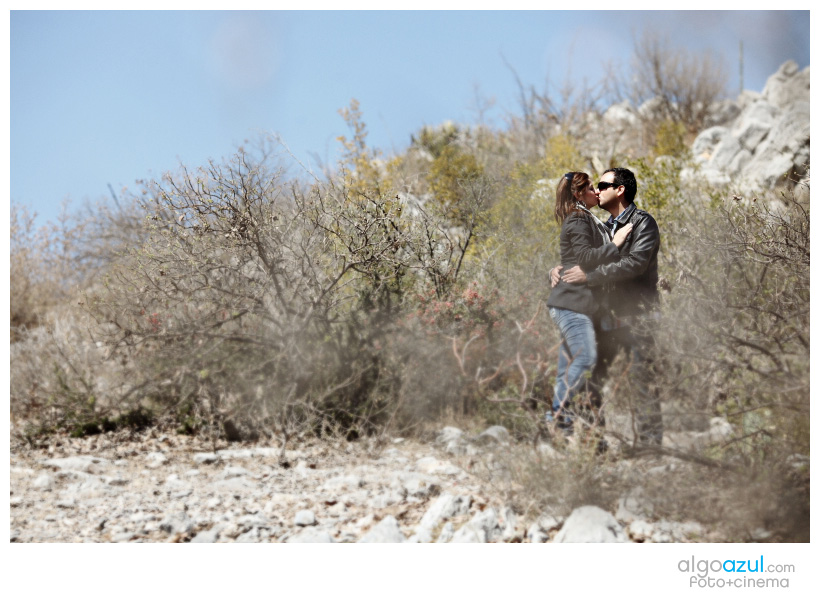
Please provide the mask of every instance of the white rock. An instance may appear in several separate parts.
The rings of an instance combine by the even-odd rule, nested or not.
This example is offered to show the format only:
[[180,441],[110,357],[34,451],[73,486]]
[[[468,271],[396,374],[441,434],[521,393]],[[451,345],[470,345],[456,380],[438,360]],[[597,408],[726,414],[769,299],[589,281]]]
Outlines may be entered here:
[[213,527],[213,528],[206,530],[201,531],[195,536],[191,539],[190,543],[215,543],[219,536],[219,530],[217,527]]
[[402,496],[399,492],[393,491],[390,491],[378,494],[372,497],[369,506],[375,509],[380,509],[400,503],[402,500]]
[[486,543],[486,534],[479,528],[466,524],[463,526],[456,531],[455,531],[449,541],[451,543]]
[[419,528],[433,529],[443,521],[449,518],[465,514],[469,511],[471,500],[470,496],[458,496],[448,493],[444,493],[437,498],[425,513],[419,523]]
[[532,523],[527,531],[527,538],[534,543],[544,543],[548,541],[550,531],[559,528],[563,522],[563,518],[559,518],[550,514],[543,514]]
[[497,517],[497,513],[494,508],[488,507],[484,511],[476,513],[472,519],[454,533],[451,543],[466,542],[493,542],[500,534],[501,529]]
[[505,443],[509,442],[510,436],[509,432],[505,427],[498,425],[494,426],[491,426],[479,435],[476,440],[481,443]]
[[461,470],[456,466],[450,463],[439,460],[432,456],[430,457],[425,457],[417,460],[415,466],[418,471],[425,473],[436,473],[444,475],[457,475]]
[[532,523],[527,531],[527,537],[531,543],[545,543],[549,540],[549,535],[544,531],[542,530],[537,522]]
[[748,108],[742,113],[732,130],[732,134],[745,149],[754,152],[759,143],[768,135],[780,115],[781,111],[773,105],[761,100]]
[[670,543],[675,542],[672,525],[669,522],[661,521],[654,525],[654,531],[651,537],[651,541],[655,543]]
[[259,448],[247,449],[225,449],[217,451],[217,454],[222,458],[226,460],[233,459],[241,459],[257,457],[264,458],[278,458],[281,451],[275,448],[257,447]]
[[709,114],[706,119],[708,126],[720,126],[730,123],[738,117],[742,110],[741,104],[737,101],[729,99],[725,99],[716,102],[711,105],[709,109]]
[[[643,102],[638,109],[638,114],[645,118],[656,121],[665,117],[666,113],[666,104],[660,96],[656,96]],[[673,105],[677,105],[674,102]]]
[[256,489],[255,483],[244,477],[235,477],[233,478],[216,481],[209,485],[215,493],[227,494],[235,496],[243,496],[251,492]]
[[692,153],[695,159],[701,161],[705,161],[711,158],[713,151],[720,142],[729,132],[727,128],[720,126],[715,126],[704,130],[696,137],[692,145]]
[[764,528],[757,528],[750,533],[750,537],[752,541],[759,542],[766,541],[772,537],[773,533],[769,531]]
[[506,541],[509,541],[513,539],[517,536],[517,517],[511,507],[505,507],[502,512],[502,516],[504,523],[501,538]]
[[161,452],[153,452],[146,455],[146,466],[150,468],[157,468],[165,464],[168,460],[167,456]]
[[235,540],[238,543],[256,543],[260,541],[260,532],[258,528],[252,528],[238,536]]
[[246,469],[242,467],[233,466],[229,466],[224,469],[220,475],[221,479],[226,480],[241,477],[248,476],[250,472]]
[[294,524],[297,526],[312,526],[316,524],[316,519],[315,515],[312,511],[308,510],[300,510],[295,514],[294,519]]
[[731,134],[726,134],[714,148],[712,155],[707,164],[708,167],[720,170],[733,175],[729,167],[737,164],[736,158],[743,152],[749,155],[749,151],[744,149],[737,137]]
[[681,179],[689,184],[696,184],[702,181],[706,181],[709,184],[715,187],[720,187],[728,185],[732,182],[732,178],[721,170],[710,165],[704,165],[695,170],[688,167],[681,170],[680,175]]
[[190,483],[180,479],[177,473],[173,473],[166,477],[163,485],[164,489],[170,492],[182,492],[190,490],[192,487]]
[[759,144],[752,161],[743,167],[743,177],[764,187],[772,188],[786,184],[785,175],[792,170],[802,170],[802,164],[807,161],[810,151],[810,110],[808,101],[795,103],[789,107],[772,127],[768,137]]
[[86,455],[63,458],[55,458],[44,461],[45,465],[56,467],[63,471],[73,471],[87,473],[94,473],[101,466],[107,464],[106,460],[99,457],[90,456]]
[[343,489],[353,489],[361,487],[365,484],[364,480],[359,476],[355,475],[345,475],[331,478],[324,482],[321,488],[327,491],[333,491]]
[[399,471],[394,474],[390,481],[390,487],[411,497],[426,497],[436,485],[436,480],[434,477],[416,472]]
[[614,516],[596,506],[583,506],[575,509],[567,519],[555,538],[554,543],[618,543],[629,542],[626,534]]
[[218,461],[220,457],[214,453],[197,453],[193,455],[193,459],[194,463],[199,464],[210,464],[214,463]]
[[549,514],[542,514],[537,520],[539,527],[543,530],[548,532],[555,529],[559,528],[563,522],[563,518],[557,517],[553,515]]
[[440,534],[436,542],[439,543],[447,543],[451,541],[455,533],[453,524],[450,522],[446,522],[443,527]]
[[808,65],[803,71],[799,71],[799,66],[794,60],[789,60],[780,66],[777,72],[768,78],[762,94],[769,103],[781,108],[788,108],[798,99],[808,99],[810,95],[810,73]]
[[357,543],[401,543],[405,542],[405,538],[396,519],[392,515],[388,515],[383,519],[363,537]]
[[54,485],[54,481],[51,475],[47,473],[42,473],[33,480],[31,484],[33,488],[38,490],[49,491],[53,489]]
[[641,519],[634,519],[629,525],[629,533],[634,541],[645,541],[651,538],[654,531],[654,526],[645,520]]
[[430,543],[433,541],[431,528],[424,527],[418,526],[415,532],[407,541],[409,543]]
[[446,426],[440,430],[436,437],[436,442],[442,444],[446,444],[452,441],[461,439],[463,436],[463,431],[457,427]]
[[327,530],[314,527],[306,527],[303,531],[286,539],[285,543],[332,543],[334,542],[330,534]]
[[638,123],[638,117],[634,109],[626,100],[609,107],[604,113],[603,118],[607,123],[623,127],[634,126]]
[[175,512],[166,516],[159,525],[159,529],[170,534],[182,534],[190,532],[193,528],[193,522],[185,512]]

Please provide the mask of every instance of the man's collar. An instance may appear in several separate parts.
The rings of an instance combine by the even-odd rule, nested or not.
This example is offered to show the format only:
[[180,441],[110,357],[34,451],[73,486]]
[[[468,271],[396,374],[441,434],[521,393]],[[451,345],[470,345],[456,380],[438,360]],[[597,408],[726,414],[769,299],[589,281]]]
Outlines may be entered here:
[[631,202],[617,217],[610,217],[610,219],[614,224],[614,222],[623,223],[627,221],[636,208],[635,202]]

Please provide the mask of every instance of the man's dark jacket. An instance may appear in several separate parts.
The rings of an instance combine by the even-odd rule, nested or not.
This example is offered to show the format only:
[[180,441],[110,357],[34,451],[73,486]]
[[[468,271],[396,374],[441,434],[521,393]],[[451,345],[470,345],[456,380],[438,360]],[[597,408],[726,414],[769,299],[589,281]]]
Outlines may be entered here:
[[602,265],[587,273],[587,284],[593,289],[603,289],[605,298],[602,304],[612,312],[616,318],[646,313],[656,309],[659,301],[657,259],[660,243],[660,236],[657,223],[649,213],[636,207],[633,202],[626,210],[618,222],[616,231],[628,223],[633,224],[633,230],[619,250],[620,259],[616,262]]
[[[563,222],[560,237],[561,264],[565,271],[579,264],[586,273],[602,264],[619,261],[618,248],[599,231],[591,214],[577,209],[569,214]],[[603,294],[599,288],[594,288],[587,284],[571,284],[561,281],[553,288],[547,302],[547,306],[568,309],[594,318]]]

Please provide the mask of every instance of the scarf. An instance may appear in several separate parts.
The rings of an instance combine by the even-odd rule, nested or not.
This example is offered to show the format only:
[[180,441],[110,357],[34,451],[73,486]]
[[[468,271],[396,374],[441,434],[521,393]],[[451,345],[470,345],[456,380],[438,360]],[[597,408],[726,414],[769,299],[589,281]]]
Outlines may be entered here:
[[612,241],[612,235],[610,229],[608,229],[606,224],[595,215],[580,201],[576,201],[576,207],[590,215],[594,221],[596,227],[603,237],[606,244]]

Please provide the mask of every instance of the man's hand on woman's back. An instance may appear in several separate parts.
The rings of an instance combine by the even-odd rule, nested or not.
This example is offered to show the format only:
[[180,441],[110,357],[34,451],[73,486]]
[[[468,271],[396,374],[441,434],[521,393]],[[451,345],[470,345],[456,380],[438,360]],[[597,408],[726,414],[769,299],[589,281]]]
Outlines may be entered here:
[[560,276],[560,272],[563,267],[562,265],[558,265],[550,270],[549,274],[550,276],[551,287],[554,288],[561,280]]

